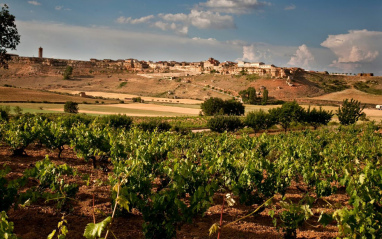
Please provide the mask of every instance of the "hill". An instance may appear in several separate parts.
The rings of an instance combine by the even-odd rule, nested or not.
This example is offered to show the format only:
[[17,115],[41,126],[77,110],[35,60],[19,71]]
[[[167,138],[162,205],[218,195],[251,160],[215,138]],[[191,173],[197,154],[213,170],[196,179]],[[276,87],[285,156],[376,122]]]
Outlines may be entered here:
[[[268,89],[270,98],[287,101],[294,100],[299,100],[306,102],[310,100],[321,100],[340,101],[344,98],[338,94],[330,94],[354,88],[362,91],[371,96],[375,100],[367,102],[380,102],[382,91],[382,77],[337,76],[314,72],[296,71],[289,80],[272,78],[268,76],[262,77],[255,75],[235,75],[205,74],[190,76],[183,72],[156,73],[144,72],[139,74],[121,70],[94,70],[74,69],[74,74],[71,80],[63,80],[62,73],[64,68],[42,65],[10,64],[9,70],[0,69],[0,86],[9,85],[18,87],[48,91],[63,91],[68,92],[83,91],[90,95],[94,92],[103,92],[138,96],[157,97],[171,99],[190,99],[203,100],[210,97],[217,97],[228,99],[238,95],[240,91],[253,86],[258,92],[263,86]],[[347,95],[354,98],[359,91]],[[364,95],[359,98],[364,101],[368,98]],[[329,93],[329,97],[323,97]]]

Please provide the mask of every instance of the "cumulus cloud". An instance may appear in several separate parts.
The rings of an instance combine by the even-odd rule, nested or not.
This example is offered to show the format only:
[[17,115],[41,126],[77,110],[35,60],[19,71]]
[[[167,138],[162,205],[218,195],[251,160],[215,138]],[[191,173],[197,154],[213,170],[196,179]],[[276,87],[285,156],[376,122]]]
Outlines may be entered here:
[[57,6],[56,5],[55,10],[59,10],[58,11],[63,9],[63,6]]
[[188,27],[180,24],[170,23],[165,22],[161,21],[157,21],[151,26],[156,27],[164,31],[171,30],[180,35],[187,35],[188,31]]
[[126,18],[122,16],[117,19],[116,22],[123,24],[124,23],[135,24],[146,23],[150,21],[150,20],[154,18],[154,15],[148,15],[150,16],[145,16],[140,18],[134,19],[130,17]]
[[362,70],[367,70],[371,69],[375,66],[382,64],[382,59],[380,53],[382,50],[382,32],[375,31],[361,30],[350,30],[347,34],[329,35],[325,41],[321,43],[321,46],[328,48],[337,56],[337,59],[333,61],[330,66],[349,71],[357,69]]
[[42,4],[36,1],[28,1],[29,4],[37,6]]
[[311,67],[311,63],[315,60],[313,55],[309,49],[304,43],[303,45],[299,46],[299,47],[296,52],[290,59],[290,60],[287,64],[292,66],[303,67]]
[[297,7],[293,4],[290,5],[285,7],[284,10],[288,10],[286,11],[291,10],[297,9],[295,8]]
[[271,60],[271,50],[264,44],[257,44],[257,46],[254,44],[249,45],[243,46],[243,56],[241,60],[246,60],[251,62],[262,61],[267,61]]
[[257,0],[208,0],[208,1],[204,3],[200,3],[201,6],[205,6],[213,10],[213,11],[220,12],[238,14],[242,14],[249,13],[254,10],[258,10],[263,8],[265,6],[270,6],[271,4],[267,2],[261,2]]
[[220,29],[235,28],[234,20],[232,16],[226,15],[222,15],[218,13],[210,11],[202,11],[194,9],[188,14],[181,13],[175,14],[159,14],[159,17],[166,21],[175,22],[182,22],[187,25],[188,24],[200,29]]

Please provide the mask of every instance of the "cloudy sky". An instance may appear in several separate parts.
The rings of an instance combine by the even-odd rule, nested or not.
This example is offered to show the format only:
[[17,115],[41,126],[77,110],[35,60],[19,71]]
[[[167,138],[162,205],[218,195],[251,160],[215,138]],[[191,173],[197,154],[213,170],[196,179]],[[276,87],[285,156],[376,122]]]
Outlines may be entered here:
[[16,16],[16,23],[22,41],[14,53],[24,56],[38,56],[38,47],[44,47],[44,57],[87,60],[91,58],[106,59],[118,59],[135,58],[141,60],[152,60],[201,61],[213,57],[221,61],[235,61],[242,60],[252,62],[261,61],[279,66],[297,66],[313,70],[326,70],[330,72],[371,72],[382,76],[382,0],[219,0],[63,0],[0,0],[9,6],[9,11]]

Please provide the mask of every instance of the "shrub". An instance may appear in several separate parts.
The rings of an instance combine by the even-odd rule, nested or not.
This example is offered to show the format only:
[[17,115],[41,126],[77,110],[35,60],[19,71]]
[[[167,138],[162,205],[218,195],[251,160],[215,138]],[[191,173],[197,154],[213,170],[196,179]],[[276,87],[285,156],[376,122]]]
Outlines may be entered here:
[[332,111],[324,111],[321,106],[319,110],[317,110],[314,107],[312,111],[310,107],[309,107],[307,111],[305,112],[304,117],[304,121],[314,127],[314,129],[316,129],[321,125],[327,125],[330,121],[332,119],[333,115]]
[[67,101],[64,106],[64,112],[69,113],[76,113],[74,114],[78,113],[79,108],[78,107],[78,103],[70,101]]
[[116,129],[117,128],[123,128],[127,130],[129,130],[130,129],[133,122],[133,120],[132,118],[125,115],[117,114],[119,115],[110,115],[102,117],[101,120],[103,123],[107,124],[111,127]]
[[215,97],[217,98],[210,98],[206,100],[205,101],[205,102],[201,104],[201,108],[202,110],[204,115],[211,116],[220,114],[221,115],[225,114],[226,115],[242,115],[244,114],[245,108],[243,104],[234,100],[229,100],[225,101],[220,98]]
[[241,96],[244,103],[253,104],[255,104],[257,100],[256,91],[253,87],[249,87],[245,90],[243,90],[239,92],[240,97]]
[[14,110],[13,108],[14,113],[18,115],[22,114],[22,110],[23,111],[19,106],[15,106]]
[[73,67],[71,66],[67,66],[65,70],[63,75],[64,79],[65,80],[66,80],[70,79],[73,71]]
[[342,105],[338,108],[337,113],[338,118],[341,124],[344,125],[354,124],[362,116],[363,112],[362,112],[365,107],[366,106],[360,107],[361,102],[351,99],[350,101],[347,99],[343,101]]
[[245,119],[245,125],[251,128],[255,131],[255,133],[259,131],[259,130],[268,129],[274,125],[275,123],[275,121],[271,114],[267,113],[262,110],[258,110],[260,111],[255,111],[248,113]]
[[134,102],[142,103],[142,101],[141,97],[133,97],[132,100]]
[[171,129],[171,125],[167,122],[163,122],[159,120],[149,120],[151,121],[147,121],[141,122],[138,126],[139,128],[145,131],[152,131],[156,130],[159,132],[168,131]]
[[221,133],[225,131],[234,131],[243,127],[243,125],[241,121],[238,117],[234,116],[225,116],[219,115],[210,119],[207,123],[208,128],[212,129],[210,130],[212,131]]
[[292,122],[298,123],[303,121],[304,111],[304,109],[295,101],[291,102],[287,102],[282,105],[282,107],[271,109],[269,111],[271,117],[275,119],[275,122],[279,123],[285,131],[285,133],[290,126]]

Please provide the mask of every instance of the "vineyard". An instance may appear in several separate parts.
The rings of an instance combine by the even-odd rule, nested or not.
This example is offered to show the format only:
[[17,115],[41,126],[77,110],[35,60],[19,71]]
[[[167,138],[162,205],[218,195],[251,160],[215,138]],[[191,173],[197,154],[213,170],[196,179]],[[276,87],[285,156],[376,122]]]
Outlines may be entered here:
[[[376,123],[282,133],[271,135],[265,133],[258,137],[240,136],[228,133],[180,133],[163,128],[159,130],[146,129],[132,125],[131,121],[117,118],[85,120],[78,117],[63,116],[52,119],[43,116],[21,115],[9,120],[0,121],[0,209],[1,213],[0,238],[56,238],[284,238],[382,238],[382,136]],[[48,222],[43,228],[37,223]],[[30,216],[36,214],[37,222]],[[262,230],[252,230],[251,226]]]

